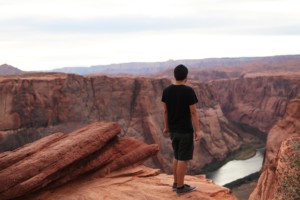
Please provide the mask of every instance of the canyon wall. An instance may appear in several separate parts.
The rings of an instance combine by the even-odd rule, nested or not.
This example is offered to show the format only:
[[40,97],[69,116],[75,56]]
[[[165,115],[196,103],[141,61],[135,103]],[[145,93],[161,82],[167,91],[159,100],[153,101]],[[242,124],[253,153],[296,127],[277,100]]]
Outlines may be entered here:
[[[167,172],[171,172],[172,153],[170,139],[162,136],[163,123],[163,115],[161,99],[162,90],[172,82],[168,79],[145,78],[94,76],[84,77],[79,75],[55,74],[27,74],[22,76],[2,78],[0,82],[0,135],[2,152],[39,138],[56,131],[70,132],[76,128],[88,123],[98,121],[111,121],[118,122],[121,126],[121,136],[131,136],[150,144],[159,144],[160,151],[147,165],[159,167]],[[241,145],[246,143],[257,142],[256,138],[241,131],[227,120],[208,85],[196,82],[188,83],[194,88],[199,99],[198,110],[202,132],[202,140],[196,144],[194,160],[190,165],[191,172],[196,173],[209,163],[225,159],[228,154],[239,149]]]
[[214,81],[209,83],[212,89],[214,95],[218,100],[226,117],[232,121],[246,124],[257,128],[262,132],[268,132],[275,123],[284,116],[289,101],[297,96],[300,92],[300,75],[294,75],[292,74],[286,75],[259,74],[254,76],[246,76],[242,78]]
[[300,198],[300,157],[300,96],[290,101],[287,108],[287,111],[283,119],[278,121],[270,131],[268,135],[265,158],[262,171],[256,188],[250,197],[250,200],[278,199],[291,200]]

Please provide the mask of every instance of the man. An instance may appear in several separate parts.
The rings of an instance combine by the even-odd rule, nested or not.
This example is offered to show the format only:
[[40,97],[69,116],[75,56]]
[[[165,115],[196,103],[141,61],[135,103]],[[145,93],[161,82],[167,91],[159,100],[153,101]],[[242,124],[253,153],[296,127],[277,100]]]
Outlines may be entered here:
[[[184,184],[184,177],[186,173],[187,165],[187,161],[193,159],[194,141],[198,141],[200,138],[200,130],[198,117],[196,108],[196,104],[198,100],[193,89],[190,87],[185,85],[187,81],[188,69],[183,65],[178,65],[174,70],[175,83],[165,88],[163,92],[162,99],[164,110],[164,128],[163,132],[166,137],[170,132],[170,137],[172,141],[172,145],[174,153],[173,166],[174,179],[173,188],[174,192],[176,190],[177,194],[181,194],[193,191],[197,188]],[[193,133],[195,128],[195,134]]]

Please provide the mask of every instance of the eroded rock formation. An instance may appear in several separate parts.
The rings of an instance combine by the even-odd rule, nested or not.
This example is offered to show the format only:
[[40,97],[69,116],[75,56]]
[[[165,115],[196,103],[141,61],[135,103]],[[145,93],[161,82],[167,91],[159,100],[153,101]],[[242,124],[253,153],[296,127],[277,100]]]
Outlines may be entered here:
[[117,123],[111,123],[97,122],[69,134],[57,133],[24,146],[11,152],[5,152],[0,155],[0,200],[6,199],[21,198],[32,193],[49,188],[57,187],[65,183],[92,172],[94,176],[102,177],[116,170],[139,164],[158,152],[158,147],[156,144],[148,145],[135,139],[125,137],[120,139],[116,136],[122,131]]
[[246,124],[257,128],[264,132],[268,132],[278,120],[284,116],[289,101],[297,96],[300,92],[300,76],[291,74],[282,76],[269,74],[260,75],[256,76],[251,76],[242,78],[226,80],[214,81],[210,83],[214,94],[220,103],[223,111],[228,119]]
[[[49,127],[71,123],[85,124],[96,121],[115,121],[121,125],[122,136],[131,136],[150,144],[158,144],[161,151],[146,165],[158,167],[166,172],[171,172],[172,151],[169,138],[164,138],[162,134],[163,124],[163,115],[161,97],[163,89],[172,83],[169,79],[144,78],[95,76],[85,77],[76,75],[58,74],[28,74],[23,76],[2,78],[0,88],[1,95],[0,100],[0,131],[2,131],[2,144],[9,144],[22,139],[30,139],[34,128]],[[196,82],[188,83],[194,88],[199,99],[198,108],[203,135],[202,139],[195,149],[195,158],[190,168],[193,172],[197,172],[205,165],[213,161],[224,159],[228,153],[235,151],[243,144],[255,141],[254,137],[248,135],[238,129],[225,118],[219,105],[214,98],[213,93],[208,85]],[[40,137],[49,134],[40,131]]]
[[295,99],[291,100],[287,108],[287,112],[282,120],[278,121],[274,127],[270,131],[268,135],[266,154],[262,172],[256,188],[249,198],[252,200],[279,199],[296,199],[300,198],[300,179],[299,181],[300,173],[300,95]]

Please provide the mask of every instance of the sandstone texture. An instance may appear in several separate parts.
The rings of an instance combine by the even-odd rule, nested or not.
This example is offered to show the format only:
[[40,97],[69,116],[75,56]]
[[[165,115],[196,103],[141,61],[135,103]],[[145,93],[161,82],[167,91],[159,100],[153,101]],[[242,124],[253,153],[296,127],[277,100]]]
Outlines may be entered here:
[[223,111],[225,115],[229,120],[234,121],[258,128],[262,132],[267,133],[274,125],[277,121],[283,117],[286,112],[287,106],[290,100],[296,97],[300,94],[300,75],[294,74],[284,75],[260,74],[256,76],[246,76],[243,78],[215,81],[210,82],[214,95],[220,103]]
[[[149,144],[159,144],[160,152],[150,160],[146,162],[147,166],[157,167],[166,172],[171,172],[172,154],[170,139],[162,136],[163,125],[163,113],[161,99],[163,89],[171,84],[171,80],[167,79],[139,77],[111,77],[98,75],[85,77],[77,75],[53,73],[44,74],[28,74],[20,76],[0,78],[0,90],[1,94],[0,101],[0,145],[0,150],[10,150],[8,144],[15,144],[17,140],[21,145],[49,134],[40,130],[37,138],[34,130],[43,128],[47,129],[57,126],[69,126],[71,131],[70,123],[81,125],[97,121],[111,121],[118,122],[121,127],[121,137],[130,136]],[[196,144],[194,160],[189,168],[191,173],[198,173],[206,164],[224,159],[226,155],[239,149],[242,144],[256,142],[256,138],[243,132],[234,126],[224,115],[219,104],[218,104],[210,87],[206,83],[188,82],[195,90],[199,100],[198,110],[202,132],[202,140]]]
[[93,174],[93,176],[102,177],[116,170],[139,164],[158,152],[158,147],[156,144],[148,145],[135,139],[127,137],[120,138],[116,135],[120,134],[121,130],[117,123],[97,122],[84,127],[69,134],[57,133],[43,138],[13,151],[0,154],[0,200],[18,198],[26,200],[27,196],[39,191],[60,186],[68,182],[76,179],[88,174]]
[[250,200],[279,199],[289,200],[290,199],[300,199],[300,179],[299,181],[300,173],[300,95],[298,97],[290,101],[287,110],[287,112],[282,120],[278,121],[274,127],[269,131],[267,143],[265,159],[261,175],[256,188],[250,197]]
[[83,199],[96,200],[102,200],[106,199],[117,200],[129,200],[151,199],[155,200],[178,199],[189,199],[194,200],[198,199],[209,200],[237,200],[235,196],[231,195],[229,189],[216,185],[211,181],[200,175],[198,176],[186,176],[187,183],[197,187],[196,191],[178,196],[171,188],[173,180],[172,175],[159,174],[159,170],[152,169],[141,166],[137,166],[135,167],[126,169],[115,172],[103,178],[89,178],[74,181],[59,188],[45,191],[33,197],[34,200],[55,200],[59,199],[70,200],[79,200]]

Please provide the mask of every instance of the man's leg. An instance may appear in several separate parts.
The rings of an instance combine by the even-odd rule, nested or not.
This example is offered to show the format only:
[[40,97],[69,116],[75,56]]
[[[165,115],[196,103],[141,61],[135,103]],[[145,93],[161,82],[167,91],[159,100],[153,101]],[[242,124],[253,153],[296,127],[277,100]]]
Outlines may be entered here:
[[193,150],[194,138],[192,134],[182,134],[180,137],[179,149],[177,165],[176,174],[177,172],[177,187],[176,192],[177,194],[181,194],[194,191],[196,188],[197,187],[192,187],[188,185],[184,184],[184,180],[186,173],[187,168],[187,164],[188,160],[192,160],[193,154]]
[[176,173],[177,175],[177,188],[182,187],[184,184],[184,178],[186,173],[187,165],[187,161],[182,161],[178,160],[177,165]]
[[173,162],[173,169],[174,183],[177,183],[177,168],[178,162],[174,157]]

